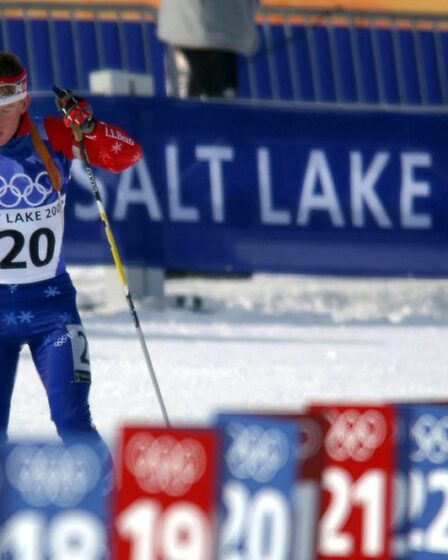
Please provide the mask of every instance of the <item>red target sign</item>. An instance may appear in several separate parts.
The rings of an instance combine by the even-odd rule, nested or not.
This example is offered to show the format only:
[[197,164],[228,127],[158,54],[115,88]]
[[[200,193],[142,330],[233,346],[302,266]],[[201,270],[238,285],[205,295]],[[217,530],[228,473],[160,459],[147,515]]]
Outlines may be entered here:
[[311,407],[311,411],[323,413],[330,424],[324,440],[324,463],[321,480],[323,495],[319,526],[318,551],[320,560],[336,560],[342,558],[349,560],[390,560],[390,544],[392,493],[392,478],[394,466],[394,424],[395,412],[392,406],[346,405],[316,405]]
[[118,449],[117,470],[117,488],[113,504],[112,557],[116,560],[164,560],[170,558],[181,560],[209,560],[213,557],[215,508],[217,503],[216,490],[218,434],[214,430],[160,429],[129,426],[122,430]]

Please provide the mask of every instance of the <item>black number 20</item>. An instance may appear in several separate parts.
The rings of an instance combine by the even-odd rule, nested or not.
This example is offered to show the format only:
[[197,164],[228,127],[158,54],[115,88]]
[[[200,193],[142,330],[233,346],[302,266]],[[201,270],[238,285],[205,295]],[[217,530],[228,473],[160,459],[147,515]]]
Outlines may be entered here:
[[[53,258],[55,246],[55,237],[53,231],[47,228],[40,228],[31,235],[29,242],[29,252],[31,261],[35,267],[42,267],[49,263]],[[4,238],[11,238],[13,242],[12,247],[6,255],[0,262],[0,269],[11,269],[26,268],[26,261],[15,260],[25,245],[25,239],[22,233],[16,230],[4,230],[0,232],[0,240]],[[43,236],[46,240],[46,253],[42,259],[39,253],[40,241]]]

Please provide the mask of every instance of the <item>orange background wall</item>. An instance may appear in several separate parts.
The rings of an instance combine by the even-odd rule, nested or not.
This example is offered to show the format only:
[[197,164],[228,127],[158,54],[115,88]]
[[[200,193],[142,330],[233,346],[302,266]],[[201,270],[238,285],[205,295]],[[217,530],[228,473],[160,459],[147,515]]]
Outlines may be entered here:
[[277,6],[294,6],[319,9],[320,8],[329,9],[338,7],[348,10],[388,11],[405,12],[416,12],[424,14],[448,14],[448,0],[261,0],[262,5]]
[[[417,12],[423,14],[444,14],[448,15],[448,0],[260,0],[262,5],[273,6],[294,6],[307,8],[324,9],[341,8],[349,10],[387,11],[404,12]],[[128,6],[137,5],[142,6],[146,5],[153,6],[158,6],[160,0],[92,0],[88,3],[94,5],[100,5],[110,7],[117,5],[123,6],[123,4]],[[46,4],[63,4],[74,6],[81,4],[86,5],[86,0],[46,0]],[[36,4],[36,8],[41,2],[41,0],[16,0],[16,5],[19,6],[25,3],[29,5]]]

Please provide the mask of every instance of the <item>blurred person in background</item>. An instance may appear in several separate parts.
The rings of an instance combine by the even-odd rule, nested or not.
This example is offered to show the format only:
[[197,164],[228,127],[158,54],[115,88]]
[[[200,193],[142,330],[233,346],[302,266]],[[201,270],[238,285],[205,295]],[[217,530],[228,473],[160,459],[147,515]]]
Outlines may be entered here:
[[90,363],[87,340],[76,305],[76,291],[66,270],[62,246],[64,223],[63,216],[66,194],[69,189],[71,160],[80,156],[78,140],[82,138],[90,163],[118,173],[142,158],[141,147],[120,128],[94,120],[90,104],[68,91],[55,102],[63,117],[47,117],[32,122],[28,114],[30,99],[27,90],[27,74],[17,57],[10,53],[0,51],[0,442],[6,441],[12,395],[20,351],[23,345],[27,344],[47,395],[51,417],[62,440],[75,435],[87,435],[102,442],[92,422],[88,400],[91,381]]
[[[160,0],[157,33],[159,38],[173,48],[175,65],[174,72],[178,79],[178,94],[182,97],[221,97],[232,98],[236,96],[238,83],[237,54],[249,56],[254,53],[258,45],[258,35],[255,23],[255,14],[258,0]],[[168,74],[173,73],[169,67]]]

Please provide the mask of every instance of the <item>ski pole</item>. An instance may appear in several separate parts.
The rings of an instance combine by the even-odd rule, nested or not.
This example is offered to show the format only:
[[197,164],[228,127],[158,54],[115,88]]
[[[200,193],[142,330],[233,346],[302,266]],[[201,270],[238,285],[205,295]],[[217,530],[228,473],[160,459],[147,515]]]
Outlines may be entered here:
[[[78,141],[81,155],[85,170],[88,177],[97,206],[100,217],[103,224],[113,258],[123,289],[124,293],[143,353],[153,385],[161,410],[166,426],[169,427],[170,423],[164,402],[150,357],[140,324],[139,318],[128,285],[126,276],[112,232],[93,171],[84,146],[83,137],[82,133],[75,126],[73,130],[76,141]],[[62,90],[54,85],[53,90],[59,98],[68,94],[67,90]]]

